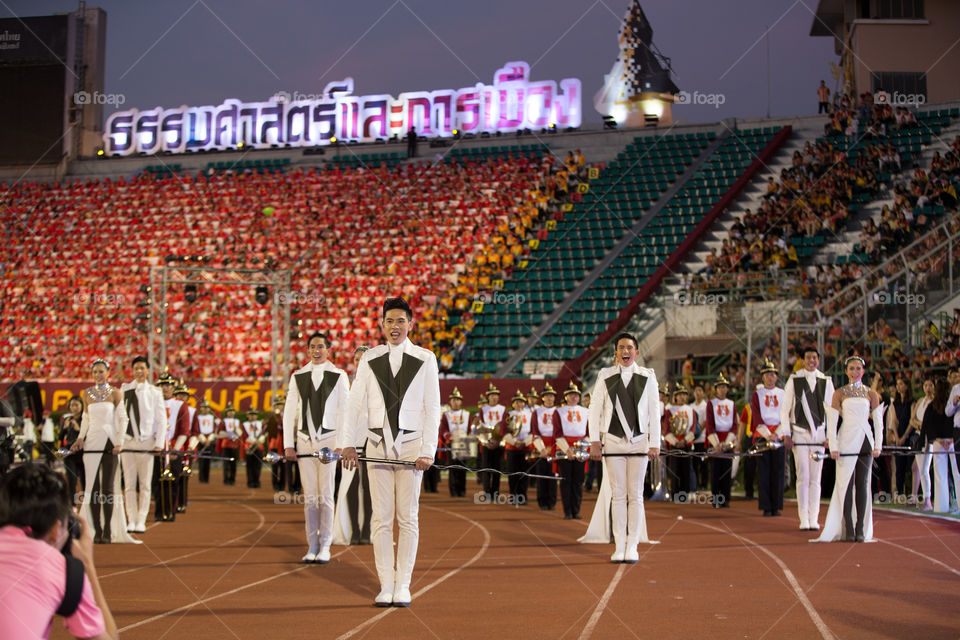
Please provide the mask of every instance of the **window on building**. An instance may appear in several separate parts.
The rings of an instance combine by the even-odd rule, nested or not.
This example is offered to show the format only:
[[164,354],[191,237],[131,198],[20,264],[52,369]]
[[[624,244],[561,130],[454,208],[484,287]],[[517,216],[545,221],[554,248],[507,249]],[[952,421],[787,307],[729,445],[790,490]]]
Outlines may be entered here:
[[871,92],[875,94],[881,89],[891,96],[898,104],[897,106],[911,106],[908,104],[900,105],[899,102],[904,100],[915,101],[922,95],[924,102],[927,95],[926,74],[919,72],[872,72],[871,77]]
[[861,19],[924,19],[924,0],[858,0],[856,16]]

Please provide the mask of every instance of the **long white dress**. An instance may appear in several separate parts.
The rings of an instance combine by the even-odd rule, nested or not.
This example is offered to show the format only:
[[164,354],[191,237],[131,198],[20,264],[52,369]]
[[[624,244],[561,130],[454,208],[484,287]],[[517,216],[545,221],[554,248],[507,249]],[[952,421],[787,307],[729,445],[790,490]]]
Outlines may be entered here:
[[[848,396],[842,400],[840,416],[844,419],[839,434],[837,434],[836,421],[837,411],[828,406],[828,437],[831,441],[830,448],[844,454],[856,454],[860,452],[865,438],[869,443],[872,450],[881,436],[883,406],[877,408],[881,417],[879,425],[875,425],[872,431],[869,424],[870,412],[870,397],[858,397]],[[832,496],[824,525],[819,537],[810,542],[831,542],[853,538],[854,532],[846,532],[844,525],[844,502],[849,483],[854,481],[854,474],[859,457],[855,455],[839,456],[836,462],[836,476]],[[868,495],[865,508],[863,534],[865,542],[873,542],[872,495]],[[868,463],[866,488],[871,493],[872,457]],[[857,520],[856,499],[856,486],[850,498],[854,501],[852,507],[854,526]]]
[[[612,499],[613,495],[609,480],[610,475],[607,469],[606,457],[602,461],[603,476],[600,485],[596,503],[586,533],[578,539],[578,543],[589,544],[609,544],[614,543],[612,520]],[[639,534],[638,539],[640,544],[659,544],[659,541],[649,540],[645,514],[645,501],[640,501],[637,506],[639,513],[638,519],[639,525]]]
[[[104,518],[108,521],[102,526],[103,534],[109,536],[109,543],[141,543],[126,532],[127,522],[124,505],[124,497],[121,487],[121,474],[119,456],[105,452],[120,442],[126,429],[127,417],[124,410],[117,411],[111,399],[89,403],[82,417],[80,437],[83,441],[84,451],[83,456],[86,482],[79,514],[85,519],[93,535],[96,530],[92,506],[97,508],[97,521]],[[113,467],[112,478],[104,478],[104,462]],[[100,491],[94,493],[95,485]]]

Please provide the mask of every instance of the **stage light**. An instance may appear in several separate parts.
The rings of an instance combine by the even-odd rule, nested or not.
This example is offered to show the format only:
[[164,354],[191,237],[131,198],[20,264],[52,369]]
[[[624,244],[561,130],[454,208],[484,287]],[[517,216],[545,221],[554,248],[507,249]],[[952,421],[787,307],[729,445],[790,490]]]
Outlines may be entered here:
[[255,292],[255,300],[257,303],[262,305],[267,303],[269,299],[268,288],[265,286],[261,285],[256,287]]
[[184,288],[184,296],[188,303],[192,303],[196,301],[197,297],[197,289],[196,285],[192,284],[186,284]]
[[103,156],[104,154],[104,150],[102,149],[98,149],[97,151],[97,155],[99,156]]
[[243,148],[244,144],[242,141],[237,143],[237,148]]

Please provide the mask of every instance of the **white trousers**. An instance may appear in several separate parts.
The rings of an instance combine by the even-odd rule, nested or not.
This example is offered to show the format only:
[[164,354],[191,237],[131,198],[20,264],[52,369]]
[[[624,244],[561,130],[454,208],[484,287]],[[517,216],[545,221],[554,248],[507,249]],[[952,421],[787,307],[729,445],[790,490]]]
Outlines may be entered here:
[[[604,459],[612,493],[611,504],[612,526],[616,550],[635,549],[642,538],[646,538],[645,513],[643,496],[644,482],[648,461],[647,456],[611,456]],[[647,442],[645,437],[637,443],[604,441],[603,453],[611,454],[626,453],[644,453],[647,448]]]
[[[824,452],[824,446],[800,446],[793,449],[796,473],[796,494],[799,519],[801,528],[817,527],[819,523],[819,516],[821,493],[821,478],[823,462],[811,459],[811,454]],[[826,441],[826,429],[824,425],[810,431],[806,431],[798,429],[794,430],[792,440],[799,444],[822,443]]]
[[[956,456],[952,454],[942,454],[938,455],[929,455],[928,458],[935,458],[933,463],[935,480],[934,507],[935,512],[945,513],[950,511],[950,504],[949,481],[948,473],[952,472],[955,489],[960,495],[960,472],[957,465]],[[954,452],[954,442],[944,439],[934,440],[930,452],[947,451]]]
[[[922,452],[916,455],[914,459],[922,490],[925,502],[931,502],[931,497],[930,474],[932,459],[935,457],[943,457],[930,455],[931,445],[927,444]],[[914,503],[918,501],[916,490],[916,481],[914,485],[913,497],[915,498]]]
[[[385,464],[368,464],[372,511],[371,522],[371,538],[381,588],[385,590],[396,587],[408,589],[415,563],[419,536],[418,514],[422,472],[410,466]],[[373,457],[415,461],[420,447],[420,439],[401,444],[399,458],[393,450],[385,451],[383,440],[377,446],[368,441],[366,450],[368,456]],[[393,545],[393,526],[395,517],[399,531],[395,560]]]
[[[297,459],[302,488],[302,497],[304,501],[305,531],[310,553],[315,553],[331,545],[334,508],[334,493],[336,464],[325,464],[315,457]],[[303,438],[297,435],[296,448],[298,454],[316,453],[325,446],[330,446],[335,438],[330,438],[318,444],[308,438]]]
[[138,453],[129,453],[129,451],[152,451],[154,442],[152,440],[143,442],[126,435],[120,456],[124,485],[125,509],[129,527],[144,527],[150,509],[151,497],[151,489],[153,477],[154,455]]

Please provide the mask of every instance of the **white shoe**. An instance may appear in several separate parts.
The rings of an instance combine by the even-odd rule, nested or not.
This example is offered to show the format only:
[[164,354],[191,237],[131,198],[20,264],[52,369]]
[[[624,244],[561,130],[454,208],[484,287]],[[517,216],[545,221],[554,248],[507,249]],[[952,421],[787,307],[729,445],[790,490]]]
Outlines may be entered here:
[[308,564],[315,563],[319,552],[308,551],[302,558],[302,562]]
[[135,524],[128,524],[127,528],[126,526],[126,530],[129,534],[130,533],[136,532],[136,528]]
[[315,556],[314,562],[318,564],[325,564],[329,563],[330,559],[330,551],[329,547],[323,547]]
[[637,547],[635,546],[630,546],[626,549],[623,562],[631,564],[636,564],[639,560],[639,555]]
[[610,561],[613,563],[623,563],[625,560],[625,549],[618,549],[610,556]]
[[375,599],[375,606],[380,607],[388,607],[392,605],[393,601],[393,589],[392,585],[387,585],[382,587],[380,592]]
[[393,593],[392,600],[392,605],[399,607],[409,607],[411,600],[411,596],[409,588],[399,588]]
[[133,532],[138,533],[145,533],[146,528],[144,524],[137,524],[134,528]]

